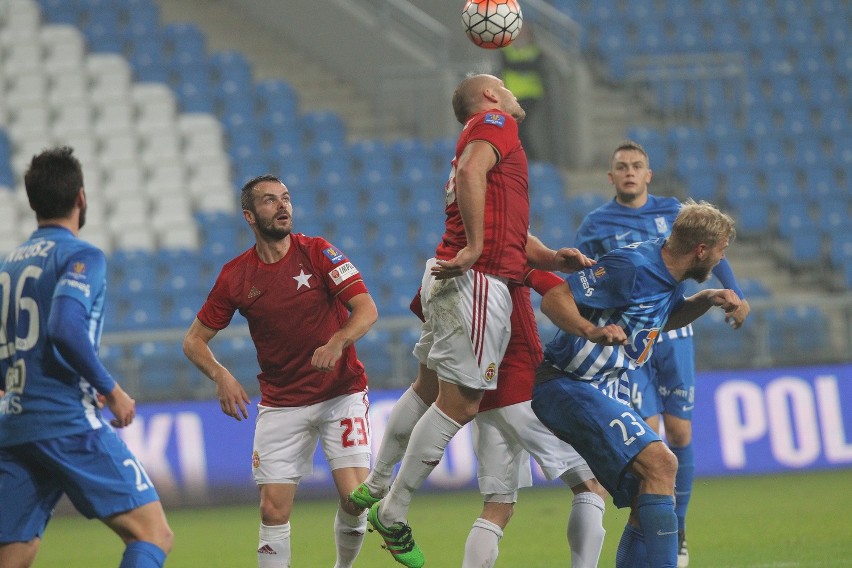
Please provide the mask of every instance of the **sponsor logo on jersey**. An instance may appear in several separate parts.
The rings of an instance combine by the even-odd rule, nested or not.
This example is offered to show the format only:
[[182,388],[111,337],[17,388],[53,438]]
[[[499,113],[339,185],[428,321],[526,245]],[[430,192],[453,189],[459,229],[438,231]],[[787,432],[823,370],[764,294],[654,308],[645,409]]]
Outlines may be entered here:
[[653,346],[660,332],[660,328],[653,328],[649,329],[642,329],[633,334],[631,344],[623,348],[628,357],[638,365],[643,365],[650,356],[653,350]]
[[491,362],[487,368],[485,374],[485,379],[488,383],[493,380],[497,373],[497,367],[495,363]]
[[339,284],[344,281],[353,276],[359,274],[359,272],[355,266],[350,262],[346,262],[328,273],[329,276],[335,284]]
[[487,124],[491,124],[503,128],[505,121],[505,116],[500,114],[494,113],[487,113],[484,118],[484,122]]
[[330,260],[332,263],[336,264],[342,261],[346,257],[342,253],[333,247],[330,246],[324,249],[323,252]]

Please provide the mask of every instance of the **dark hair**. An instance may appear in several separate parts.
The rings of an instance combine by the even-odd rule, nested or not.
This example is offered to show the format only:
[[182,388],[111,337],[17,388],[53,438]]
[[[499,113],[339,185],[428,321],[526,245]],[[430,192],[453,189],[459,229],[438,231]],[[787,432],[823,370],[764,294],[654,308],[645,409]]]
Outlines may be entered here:
[[73,154],[73,149],[67,146],[63,146],[46,150],[33,157],[24,177],[25,186],[30,206],[36,214],[38,219],[59,219],[69,215],[84,184],[81,164]]
[[263,182],[276,182],[283,185],[283,182],[276,176],[272,174],[263,174],[247,181],[243,186],[241,190],[241,206],[242,210],[247,210],[256,213],[252,196],[252,192],[257,185]]
[[650,159],[646,151],[639,143],[632,140],[626,139],[620,143],[613,151],[611,155],[610,162],[611,163],[615,156],[615,154],[621,151],[639,151],[645,158],[647,166],[650,167]]

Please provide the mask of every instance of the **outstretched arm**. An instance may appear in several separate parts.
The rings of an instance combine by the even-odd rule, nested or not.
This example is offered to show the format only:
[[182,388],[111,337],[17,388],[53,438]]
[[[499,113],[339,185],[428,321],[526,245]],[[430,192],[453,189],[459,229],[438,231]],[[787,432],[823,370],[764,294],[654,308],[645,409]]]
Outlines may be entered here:
[[528,232],[526,250],[527,262],[530,267],[542,270],[552,271],[571,272],[594,265],[595,261],[585,256],[579,249],[566,247],[555,250],[548,247],[537,237]]
[[627,343],[627,337],[623,329],[615,324],[609,324],[603,327],[598,327],[581,315],[568,284],[564,283],[549,290],[542,298],[541,307],[542,312],[558,327],[567,333],[588,339],[593,342],[608,345],[622,345]]
[[731,317],[734,312],[741,307],[742,301],[733,290],[725,289],[705,289],[687,298],[669,317],[663,331],[682,328],[687,325],[705,313],[713,306],[719,306],[726,312],[726,317]]
[[248,417],[247,406],[250,402],[250,398],[238,380],[222,365],[215,358],[209,347],[209,343],[218,331],[206,327],[196,318],[191,325],[183,340],[183,350],[188,359],[206,376],[216,384],[217,396],[223,413],[234,418],[239,421]]

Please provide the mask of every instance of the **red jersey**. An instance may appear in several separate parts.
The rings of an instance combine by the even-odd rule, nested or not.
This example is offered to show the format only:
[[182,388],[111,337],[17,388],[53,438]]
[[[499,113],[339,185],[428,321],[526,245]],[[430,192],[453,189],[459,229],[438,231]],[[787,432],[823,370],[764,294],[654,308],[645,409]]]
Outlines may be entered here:
[[[535,371],[543,359],[543,353],[534,312],[530,298],[530,286],[543,296],[547,291],[565,281],[554,273],[529,268],[524,278],[523,285],[514,285],[509,287],[513,305],[511,316],[511,334],[507,349],[499,366],[497,388],[485,392],[479,407],[480,412],[503,407],[531,400]],[[419,290],[410,304],[411,311],[423,321],[423,316]]]
[[481,272],[507,278],[512,281],[521,282],[526,265],[526,242],[529,223],[528,164],[527,157],[518,137],[518,124],[514,118],[498,110],[477,113],[467,121],[458,140],[450,176],[445,188],[446,196],[446,223],[444,235],[436,250],[436,258],[450,261],[467,243],[464,228],[456,197],[455,174],[459,157],[470,141],[484,141],[490,144],[498,154],[498,162],[487,174],[487,187],[485,205],[483,252],[472,268]]
[[261,372],[258,376],[261,393],[261,404],[274,407],[305,406],[328,400],[335,397],[364,390],[367,385],[367,376],[353,345],[345,348],[333,371],[322,372],[313,368],[310,362],[315,350],[326,343],[348,320],[348,311],[343,303],[357,295],[368,292],[359,272],[346,256],[322,238],[291,233],[291,245],[285,257],[275,263],[267,264],[260,259],[253,247],[224,266],[197,317],[208,328],[219,331],[228,326],[235,312],[239,311],[247,320]]

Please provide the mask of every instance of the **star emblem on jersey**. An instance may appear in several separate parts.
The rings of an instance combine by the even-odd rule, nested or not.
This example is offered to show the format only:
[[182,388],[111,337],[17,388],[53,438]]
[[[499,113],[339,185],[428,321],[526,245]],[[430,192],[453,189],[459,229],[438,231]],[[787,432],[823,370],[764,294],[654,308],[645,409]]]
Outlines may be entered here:
[[260,295],[261,291],[256,288],[257,287],[252,286],[248,294],[248,299],[252,299]]
[[310,289],[309,279],[314,275],[310,274],[306,274],[303,269],[300,269],[300,274],[292,278],[297,281],[297,290],[304,286]]

